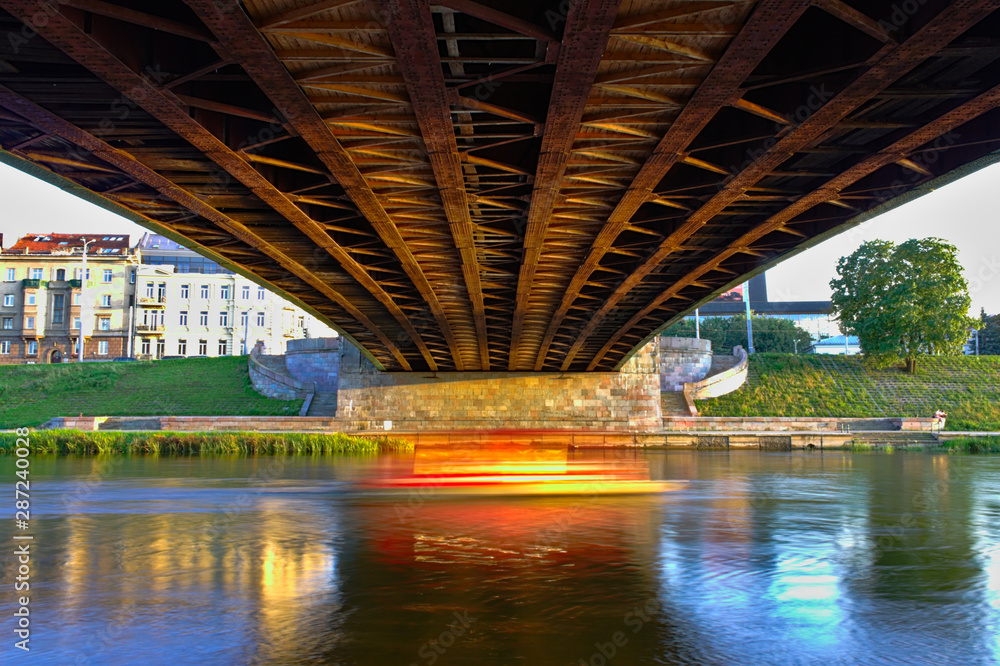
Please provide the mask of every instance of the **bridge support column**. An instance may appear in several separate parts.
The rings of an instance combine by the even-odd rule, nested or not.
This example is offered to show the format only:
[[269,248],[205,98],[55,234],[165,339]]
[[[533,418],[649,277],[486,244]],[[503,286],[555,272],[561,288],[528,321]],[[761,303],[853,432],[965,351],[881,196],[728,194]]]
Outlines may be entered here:
[[337,418],[350,428],[365,429],[384,427],[401,430],[544,429],[638,432],[658,430],[662,427],[659,368],[653,343],[644,348],[627,363],[620,373],[437,372],[380,372],[352,345],[345,343],[342,347],[338,380]]

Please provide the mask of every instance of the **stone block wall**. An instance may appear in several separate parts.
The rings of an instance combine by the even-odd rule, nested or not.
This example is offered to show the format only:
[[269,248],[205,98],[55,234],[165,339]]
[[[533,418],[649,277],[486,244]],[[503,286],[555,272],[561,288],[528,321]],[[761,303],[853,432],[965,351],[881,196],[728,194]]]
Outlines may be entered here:
[[683,390],[684,384],[701,380],[711,371],[713,357],[711,346],[711,341],[706,339],[671,337],[660,337],[659,342],[659,356],[660,386],[663,391],[679,392]]
[[418,372],[414,373],[380,372],[352,345],[344,344],[339,371],[337,420],[377,422],[391,421],[394,431],[416,425],[421,428],[561,428],[616,430],[658,429],[661,423],[660,392],[654,345],[650,344],[625,365],[621,373]]
[[248,369],[251,381],[255,390],[262,395],[277,399],[285,400],[304,399],[315,390],[312,383],[304,383],[266,366],[259,361],[263,344],[258,342],[252,350],[248,358]]
[[317,392],[332,392],[338,389],[338,371],[340,363],[340,338],[308,338],[307,339],[289,340],[286,346],[286,366],[292,377],[301,382],[314,384]]
[[748,356],[742,346],[736,346],[733,355],[738,360],[736,364],[716,374],[712,374],[699,381],[689,383],[684,386],[684,393],[692,400],[718,397],[733,392],[745,383],[748,375]]

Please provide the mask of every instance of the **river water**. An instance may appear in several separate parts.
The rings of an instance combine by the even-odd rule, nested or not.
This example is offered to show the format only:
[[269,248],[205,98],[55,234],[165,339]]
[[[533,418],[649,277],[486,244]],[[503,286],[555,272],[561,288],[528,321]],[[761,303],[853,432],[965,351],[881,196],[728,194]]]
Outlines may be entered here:
[[[415,493],[393,498],[346,491],[349,482],[386,463],[386,457],[209,457],[33,458],[32,463],[31,660],[34,664],[338,664],[342,665],[563,664],[1000,664],[1000,458],[922,453],[620,451],[593,455],[647,457],[654,479],[691,480],[684,489],[654,497],[487,498],[456,500]],[[2,663],[16,663],[11,609],[15,606],[12,520],[0,520]],[[0,458],[0,472],[13,488],[13,460]]]

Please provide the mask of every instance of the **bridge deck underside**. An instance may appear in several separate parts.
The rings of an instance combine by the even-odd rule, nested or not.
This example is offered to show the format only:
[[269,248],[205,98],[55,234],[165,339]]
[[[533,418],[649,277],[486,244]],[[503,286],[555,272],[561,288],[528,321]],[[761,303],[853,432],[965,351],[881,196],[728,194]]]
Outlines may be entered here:
[[27,0],[0,1],[0,147],[140,216],[143,222],[270,284],[339,328],[388,370],[612,370],[654,332],[745,276],[837,231],[858,217],[1000,149],[1000,13],[992,0],[911,2],[818,0],[702,1],[674,0],[247,0],[242,4],[203,0],[62,0],[43,5]]

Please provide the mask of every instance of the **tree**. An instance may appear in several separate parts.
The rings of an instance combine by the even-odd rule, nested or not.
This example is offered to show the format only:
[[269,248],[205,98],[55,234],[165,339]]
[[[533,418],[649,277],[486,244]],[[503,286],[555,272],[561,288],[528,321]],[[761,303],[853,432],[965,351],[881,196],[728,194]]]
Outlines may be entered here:
[[867,242],[849,256],[841,258],[837,267],[838,278],[831,281],[833,307],[846,334],[857,335],[863,353],[878,365],[904,361],[907,372],[915,372],[917,358],[925,353],[958,354],[968,338],[968,329],[978,323],[967,315],[971,300],[955,247],[940,238],[910,239],[898,246],[891,242],[879,240]]
[[[754,335],[755,351],[762,352],[793,353],[797,349],[800,353],[812,342],[809,334],[787,319],[752,315],[751,319]],[[730,317],[702,317],[700,329],[701,338],[712,340],[712,348],[717,353],[729,353],[734,346],[739,345],[748,348],[747,337],[746,317],[742,315]],[[685,319],[666,330],[663,334],[668,336],[687,337],[695,337],[695,325],[693,320]]]
[[980,355],[1000,355],[1000,315],[987,315],[982,308],[980,317],[979,334],[979,351]]

